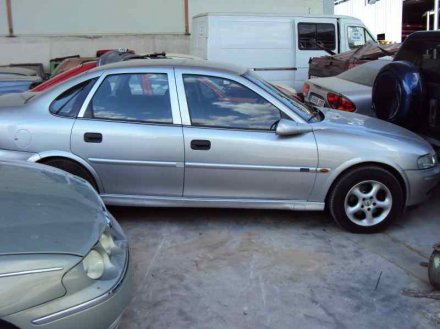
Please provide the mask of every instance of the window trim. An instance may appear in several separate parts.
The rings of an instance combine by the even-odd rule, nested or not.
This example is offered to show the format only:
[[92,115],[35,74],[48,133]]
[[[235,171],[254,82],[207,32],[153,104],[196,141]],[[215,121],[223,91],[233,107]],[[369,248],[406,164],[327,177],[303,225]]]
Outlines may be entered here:
[[[53,116],[61,118],[74,119],[78,118],[79,115],[81,111],[83,105],[91,91],[94,87],[99,79],[97,77],[93,77],[84,80],[76,84],[71,86],[60,93],[54,98],[51,101],[48,108],[49,113]],[[85,87],[86,89],[81,90],[78,94],[85,93],[86,93],[81,105],[78,109],[75,110],[75,114],[72,116],[67,116],[58,114],[60,113],[55,113],[51,111],[52,105],[55,101],[55,100],[66,92],[76,87],[81,84],[86,83],[86,82],[90,83],[94,80],[93,84],[89,89],[87,84]]]
[[315,25],[316,29],[315,30],[317,34],[317,26],[320,25],[329,25],[333,27],[334,39],[334,47],[330,49],[329,47],[329,49],[333,51],[336,51],[337,47],[337,29],[335,25],[333,23],[329,22],[313,22],[303,21],[297,23],[297,46],[299,50],[304,51],[315,51],[320,50],[322,51],[323,49],[318,47],[314,48],[305,48],[301,47],[300,42],[300,33],[299,28],[301,24],[308,25]]
[[[146,124],[169,126],[175,125],[180,126],[182,125],[181,117],[179,107],[176,83],[173,68],[165,68],[148,67],[144,68],[134,68],[116,69],[109,71],[103,73],[96,82],[83,103],[83,105],[77,116],[78,119],[113,122],[127,123]],[[172,123],[158,122],[131,121],[116,119],[89,118],[84,116],[91,101],[98,89],[107,77],[113,75],[121,75],[124,74],[166,74],[167,76],[169,87],[169,93],[172,117]]]
[[[183,126],[188,127],[192,126],[189,113],[183,81],[183,75],[185,74],[202,75],[228,79],[241,84],[245,86],[260,95],[277,108],[283,112],[283,114],[291,120],[300,123],[306,123],[306,121],[298,114],[293,110],[288,107],[275,97],[251,81],[245,78],[244,76],[233,73],[225,72],[221,72],[213,70],[207,70],[195,68],[176,68],[174,69],[175,73],[178,102],[180,109],[181,120]],[[242,74],[246,74],[247,71]],[[197,128],[201,128],[198,125]]]
[[190,127],[200,128],[215,129],[220,129],[242,131],[249,131],[260,132],[275,133],[275,130],[266,129],[250,128],[230,127],[206,125],[193,124],[190,107],[188,103],[186,95],[186,91],[184,83],[184,75],[196,76],[200,76],[210,78],[214,78],[228,80],[238,84],[250,90],[255,93],[278,110],[280,114],[280,119],[288,115],[260,93],[256,91],[242,83],[230,78],[221,76],[215,76],[208,73],[207,74],[197,73],[182,73],[181,77],[183,84],[183,90],[187,108],[190,124],[183,126]]

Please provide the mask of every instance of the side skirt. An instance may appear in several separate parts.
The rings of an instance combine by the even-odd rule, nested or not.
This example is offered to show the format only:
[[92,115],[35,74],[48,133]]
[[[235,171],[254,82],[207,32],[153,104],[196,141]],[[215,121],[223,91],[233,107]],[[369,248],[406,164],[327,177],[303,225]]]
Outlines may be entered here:
[[156,207],[185,207],[208,208],[236,208],[259,209],[273,209],[319,211],[324,210],[325,202],[310,202],[304,201],[282,200],[242,199],[208,198],[171,197],[151,196],[124,195],[108,194],[102,194],[101,196],[106,205],[121,206]]

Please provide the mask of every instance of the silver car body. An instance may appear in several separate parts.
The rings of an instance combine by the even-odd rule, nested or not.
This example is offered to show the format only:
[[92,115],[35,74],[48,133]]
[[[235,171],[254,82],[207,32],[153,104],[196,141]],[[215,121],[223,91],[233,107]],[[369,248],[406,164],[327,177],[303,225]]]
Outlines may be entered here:
[[[97,193],[83,180],[57,169],[41,165],[19,162],[0,162],[0,227],[2,234],[0,241],[0,328],[4,325],[4,321],[21,329],[34,328],[75,328],[106,329],[116,325],[120,315],[130,300],[132,292],[131,270],[127,243],[120,227],[107,211]],[[105,231],[115,236],[115,244],[109,259],[112,265],[104,279],[93,280],[86,276],[82,261],[99,243],[100,238]]]
[[391,61],[387,60],[375,60],[353,68],[336,76],[324,78],[315,78],[305,81],[310,87],[309,93],[305,97],[305,102],[315,105],[330,107],[326,97],[329,92],[343,96],[356,105],[356,113],[376,117],[371,108],[372,106],[372,87],[374,80],[381,68]]
[[[394,125],[361,115],[322,109],[325,118],[319,122],[307,122],[298,111],[287,106],[281,100],[244,76],[246,71],[240,68],[193,60],[133,60],[92,70],[38,95],[30,93],[0,97],[0,158],[38,162],[55,157],[70,159],[80,164],[90,172],[105,203],[111,205],[262,208],[305,210],[324,210],[327,193],[335,181],[345,170],[363,164],[376,163],[388,168],[399,177],[405,190],[407,205],[415,204],[425,199],[429,190],[437,183],[440,169],[439,165],[421,171],[416,163],[419,157],[433,152],[431,146],[413,133]],[[254,91],[279,109],[287,119],[312,128],[307,133],[281,137],[274,131],[265,131],[201,127],[192,125],[184,88],[182,74],[198,74],[226,78],[239,83]],[[168,75],[172,114],[172,124],[151,124],[86,118],[84,114],[92,97],[106,76],[118,73],[159,73]],[[48,105],[65,90],[91,78],[98,79],[86,98],[76,119],[49,114]],[[211,140],[211,149],[207,152],[191,149],[192,140]],[[102,143],[86,143],[83,138],[88,131],[102,134]]]

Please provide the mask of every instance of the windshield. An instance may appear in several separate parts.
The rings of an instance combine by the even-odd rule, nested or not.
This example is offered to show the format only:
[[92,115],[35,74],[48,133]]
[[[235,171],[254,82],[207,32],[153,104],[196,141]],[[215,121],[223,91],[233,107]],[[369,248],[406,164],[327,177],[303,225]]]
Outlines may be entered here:
[[266,81],[253,72],[248,70],[244,75],[245,78],[251,81],[269,93],[297,114],[303,119],[309,122],[316,121],[321,121],[321,116],[320,111],[316,108],[306,104],[302,103],[291,96],[288,93]]
[[368,86],[373,86],[374,81],[377,75],[381,68],[390,62],[385,60],[378,60],[370,62],[355,67],[336,76],[341,79],[349,81]]

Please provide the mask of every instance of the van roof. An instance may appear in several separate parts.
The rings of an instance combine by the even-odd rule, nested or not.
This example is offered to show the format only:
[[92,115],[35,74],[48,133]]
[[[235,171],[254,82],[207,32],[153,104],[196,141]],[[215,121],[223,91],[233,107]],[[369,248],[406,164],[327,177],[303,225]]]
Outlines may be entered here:
[[276,13],[249,13],[245,12],[241,13],[233,12],[235,13],[227,12],[206,12],[193,16],[193,18],[208,16],[246,16],[269,17],[281,17],[285,18],[289,17],[293,17],[316,18],[346,18],[350,19],[359,20],[359,19],[351,16],[343,15],[318,15],[298,14],[292,13],[288,14]]

